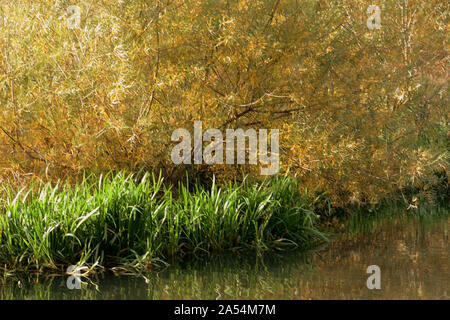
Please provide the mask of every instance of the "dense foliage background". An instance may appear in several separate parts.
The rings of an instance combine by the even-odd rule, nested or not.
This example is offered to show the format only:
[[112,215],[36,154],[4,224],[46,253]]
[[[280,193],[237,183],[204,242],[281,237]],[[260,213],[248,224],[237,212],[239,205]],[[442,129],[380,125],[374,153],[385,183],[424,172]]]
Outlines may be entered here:
[[[4,182],[23,184],[32,176],[47,180],[74,178],[83,170],[98,173],[113,169],[163,169],[165,176],[174,181],[185,175],[185,169],[227,180],[243,173],[258,174],[260,169],[250,166],[194,166],[190,168],[175,165],[170,161],[171,133],[178,128],[192,129],[194,120],[202,120],[204,128],[280,128],[281,168],[298,174],[305,186],[327,191],[337,204],[352,202],[376,202],[388,193],[409,186],[421,186],[426,194],[439,177],[448,175],[448,137],[449,3],[443,0],[414,1],[388,0],[377,2],[381,9],[381,29],[370,30],[366,24],[369,15],[366,10],[373,1],[263,0],[210,0],[112,1],[1,0],[0,12],[0,175]],[[68,29],[66,8],[77,4],[81,9],[81,28]]]

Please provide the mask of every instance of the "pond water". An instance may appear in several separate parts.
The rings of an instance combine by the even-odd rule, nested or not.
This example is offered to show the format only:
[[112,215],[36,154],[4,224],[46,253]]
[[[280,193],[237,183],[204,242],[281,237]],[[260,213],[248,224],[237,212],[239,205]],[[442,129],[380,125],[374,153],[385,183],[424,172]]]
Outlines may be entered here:
[[[315,253],[304,254],[297,252],[265,255],[261,257],[248,255],[242,256],[237,255],[216,257],[205,260],[198,260],[170,267],[158,272],[153,272],[145,277],[125,276],[118,277],[105,273],[89,278],[88,284],[82,286],[81,290],[69,290],[66,284],[67,276],[52,277],[32,276],[25,278],[8,278],[0,283],[0,299],[450,299],[449,285],[448,254],[449,250],[448,233],[449,219],[447,214],[438,218],[399,217],[376,222],[370,231],[360,232],[356,234],[335,237],[332,242]],[[366,283],[370,274],[365,272],[370,264],[379,266],[381,273],[381,289],[368,289]]]

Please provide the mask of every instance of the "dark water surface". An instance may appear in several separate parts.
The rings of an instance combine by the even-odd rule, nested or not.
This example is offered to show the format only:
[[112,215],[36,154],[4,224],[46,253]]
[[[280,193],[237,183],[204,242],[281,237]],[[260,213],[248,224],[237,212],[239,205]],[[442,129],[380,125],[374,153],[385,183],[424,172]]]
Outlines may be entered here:
[[[160,272],[153,272],[145,277],[122,276],[118,277],[106,273],[83,280],[88,283],[79,290],[69,290],[66,284],[67,276],[50,277],[34,276],[23,278],[11,277],[0,281],[0,299],[449,299],[449,253],[448,231],[449,221],[448,216],[437,218],[411,218],[401,217],[377,222],[374,229],[362,233],[337,237],[317,254],[303,254],[296,252],[266,255],[262,257],[233,255],[200,260],[170,267]],[[381,271],[381,289],[369,290],[366,285],[367,278],[371,275],[365,272],[369,265],[378,265]]]

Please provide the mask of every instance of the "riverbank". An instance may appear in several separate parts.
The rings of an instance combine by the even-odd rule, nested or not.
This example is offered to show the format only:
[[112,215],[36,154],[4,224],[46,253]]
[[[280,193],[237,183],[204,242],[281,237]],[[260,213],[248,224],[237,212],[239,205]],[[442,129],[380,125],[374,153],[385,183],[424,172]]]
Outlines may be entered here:
[[100,267],[119,271],[129,270],[148,271],[175,259],[182,259],[188,256],[199,256],[222,252],[282,250],[292,248],[309,249],[328,239],[317,227],[319,219],[315,206],[320,197],[315,196],[306,190],[301,190],[296,179],[288,176],[271,179],[259,184],[247,181],[230,183],[220,188],[213,182],[211,187],[189,187],[189,183],[181,184],[175,189],[164,185],[162,177],[146,175],[139,179],[131,175],[117,174],[95,179],[89,177],[73,187],[52,186],[48,185],[31,187],[27,190],[22,189],[18,193],[8,189],[0,214],[0,264],[7,270],[34,272],[57,271],[64,272],[69,265],[87,266],[92,272]]
[[[393,210],[377,213],[367,213],[366,224],[352,227],[349,220],[346,225],[348,232],[337,234],[328,245],[311,252],[290,251],[281,253],[269,252],[263,255],[241,253],[217,255],[203,259],[191,259],[173,264],[163,269],[138,275],[117,277],[107,271],[82,278],[81,290],[68,290],[67,285],[68,275],[56,276],[17,274],[0,281],[0,299],[42,299],[46,300],[61,299],[138,299],[289,299],[448,299],[448,252],[449,248],[448,233],[448,210],[415,212]],[[378,265],[381,271],[381,290],[370,290],[365,286],[369,275],[365,272],[369,265]]]
[[[299,180],[294,176],[280,176],[260,182],[247,180],[218,186],[213,179],[209,186],[187,180],[177,186],[166,185],[161,176],[149,175],[128,175],[121,173],[115,175],[111,173],[102,177],[88,176],[76,185],[33,185],[26,189],[16,190],[7,188],[0,207],[0,265],[6,274],[17,272],[64,274],[70,265],[84,266],[90,274],[107,268],[118,274],[140,274],[165,267],[181,261],[198,259],[206,256],[230,254],[257,254],[297,249],[301,252],[312,251],[336,235],[353,235],[370,231],[384,221],[397,218],[399,212],[405,212],[405,204],[396,203],[391,200],[372,207],[333,208],[325,194],[302,188]],[[434,212],[433,216],[448,216],[448,210],[422,204],[418,207],[409,209],[402,215],[427,218],[430,212]]]

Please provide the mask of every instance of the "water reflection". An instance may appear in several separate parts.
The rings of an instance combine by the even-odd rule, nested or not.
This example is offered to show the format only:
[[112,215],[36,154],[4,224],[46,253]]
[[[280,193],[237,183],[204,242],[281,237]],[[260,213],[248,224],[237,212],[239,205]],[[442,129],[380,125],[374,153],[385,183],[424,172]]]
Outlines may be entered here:
[[[85,286],[80,290],[68,290],[66,284],[67,277],[44,277],[32,276],[26,279],[10,278],[0,285],[0,299],[7,299],[449,299],[448,246],[448,232],[449,218],[442,218],[431,220],[398,218],[379,223],[373,231],[362,234],[337,238],[330,245],[318,254],[303,254],[296,252],[266,255],[262,257],[237,255],[216,257],[207,261],[195,261],[171,267],[158,273],[154,272],[146,277],[117,277],[106,273],[90,279],[92,283]],[[369,276],[366,272],[367,266],[376,264],[381,268],[381,290],[368,290],[365,282]]]

